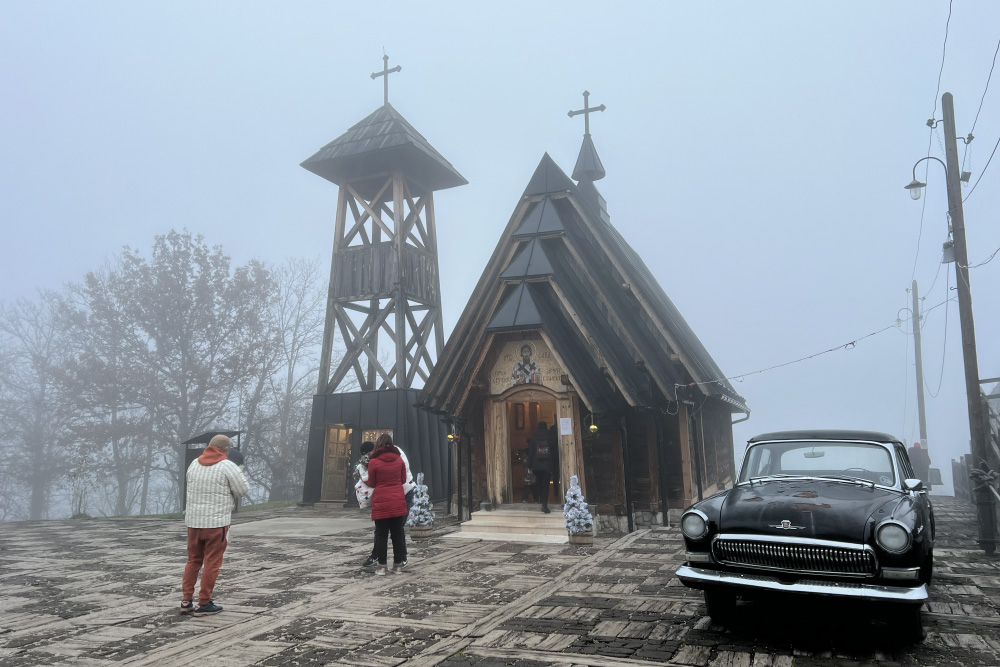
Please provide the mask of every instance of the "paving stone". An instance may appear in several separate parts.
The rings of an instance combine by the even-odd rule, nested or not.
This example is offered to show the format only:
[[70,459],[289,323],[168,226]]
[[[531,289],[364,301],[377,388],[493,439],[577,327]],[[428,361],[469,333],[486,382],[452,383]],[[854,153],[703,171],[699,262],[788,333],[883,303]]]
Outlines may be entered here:
[[[815,602],[741,604],[729,629],[712,624],[699,592],[683,587],[672,573],[683,560],[683,543],[676,529],[656,527],[583,549],[554,545],[431,539],[413,547],[405,576],[375,577],[359,564],[370,549],[371,532],[360,530],[314,538],[267,538],[238,531],[239,523],[286,517],[309,518],[346,510],[291,509],[239,515],[215,594],[227,611],[212,617],[194,618],[177,614],[179,582],[184,562],[184,529],[180,522],[145,519],[6,523],[0,537],[0,595],[6,607],[0,618],[0,665],[184,665],[201,662],[221,665],[341,665],[391,667],[404,664],[539,667],[546,665],[601,667],[661,663],[706,667],[759,667],[1000,665],[1000,559],[990,559],[975,548],[976,526],[971,504],[935,497],[938,531],[935,584],[924,615],[928,638],[917,646],[893,646],[891,620],[848,606],[823,606]],[[440,513],[441,533],[457,529],[457,521]]]

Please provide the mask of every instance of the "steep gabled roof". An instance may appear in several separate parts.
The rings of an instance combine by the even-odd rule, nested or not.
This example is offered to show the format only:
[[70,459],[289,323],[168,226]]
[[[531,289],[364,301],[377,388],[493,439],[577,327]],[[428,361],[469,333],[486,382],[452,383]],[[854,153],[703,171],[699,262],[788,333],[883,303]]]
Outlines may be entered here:
[[439,190],[466,184],[466,180],[455,169],[402,115],[387,103],[356,124],[301,163],[302,167],[338,185],[345,183],[363,183],[367,180],[389,172],[394,168],[399,169],[429,190]]
[[661,394],[674,399],[677,386],[695,382],[716,381],[699,385],[703,393],[729,402],[734,411],[747,411],[744,400],[735,392],[708,353],[637,254],[608,222],[600,196],[590,181],[577,187],[546,154],[541,160],[422,393],[421,402],[427,409],[453,413],[459,410],[480,368],[480,349],[492,334],[540,329],[550,339],[580,395],[591,410],[608,411],[625,403],[635,406],[653,405],[655,384]]

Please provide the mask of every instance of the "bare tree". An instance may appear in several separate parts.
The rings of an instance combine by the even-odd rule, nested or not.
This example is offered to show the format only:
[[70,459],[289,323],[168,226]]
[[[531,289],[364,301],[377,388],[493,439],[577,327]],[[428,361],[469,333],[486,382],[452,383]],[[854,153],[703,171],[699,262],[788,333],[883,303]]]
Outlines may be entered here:
[[292,499],[301,496],[311,403],[318,367],[318,355],[323,333],[325,292],[318,259],[307,260],[290,260],[273,271],[279,289],[277,298],[272,302],[271,317],[277,332],[274,342],[273,367],[266,377],[261,376],[254,385],[260,392],[246,398],[243,411],[249,443],[247,450],[247,469],[250,476],[261,488],[268,500]]
[[68,451],[65,426],[67,413],[54,374],[64,359],[65,338],[60,316],[61,300],[55,292],[41,292],[37,301],[20,300],[10,307],[0,308],[0,336],[4,336],[5,372],[0,377],[0,414],[4,427],[2,456],[4,460],[7,480],[0,488],[3,493],[17,493],[20,486],[27,494],[27,518],[34,520],[48,517],[50,495],[55,483],[65,471]]
[[120,260],[120,277],[133,293],[128,316],[145,337],[148,345],[136,362],[148,369],[148,409],[152,420],[154,449],[149,452],[147,467],[167,473],[179,489],[178,443],[198,433],[217,426],[233,403],[239,388],[258,375],[267,362],[266,340],[268,307],[274,296],[275,285],[265,265],[254,260],[231,271],[230,258],[217,246],[209,248],[201,236],[175,231],[156,237],[149,262],[127,247]]
[[113,501],[99,501],[102,514],[131,515],[139,504],[144,507],[145,482],[148,478],[148,451],[152,446],[149,402],[150,370],[136,360],[144,358],[148,350],[147,340],[130,319],[133,295],[132,287],[121,280],[117,264],[111,261],[102,271],[87,273],[83,285],[71,286],[63,314],[66,321],[69,356],[59,374],[75,413],[72,431],[81,446],[81,452],[74,462],[72,473],[74,513],[84,513],[79,507],[87,503],[83,490],[104,492]]

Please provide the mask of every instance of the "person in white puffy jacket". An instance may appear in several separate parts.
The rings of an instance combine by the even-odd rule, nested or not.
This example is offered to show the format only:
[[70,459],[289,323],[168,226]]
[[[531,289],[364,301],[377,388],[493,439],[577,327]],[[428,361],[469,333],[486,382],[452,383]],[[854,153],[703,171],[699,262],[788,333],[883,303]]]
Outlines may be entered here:
[[[240,467],[226,457],[232,443],[228,437],[222,434],[214,436],[200,457],[191,463],[187,471],[187,502],[185,512],[188,557],[182,581],[182,600],[180,610],[182,614],[193,613],[198,616],[219,613],[223,608],[213,602],[212,595],[227,545],[234,501],[249,494],[249,484]],[[198,606],[193,605],[193,592],[200,570],[201,576]]]

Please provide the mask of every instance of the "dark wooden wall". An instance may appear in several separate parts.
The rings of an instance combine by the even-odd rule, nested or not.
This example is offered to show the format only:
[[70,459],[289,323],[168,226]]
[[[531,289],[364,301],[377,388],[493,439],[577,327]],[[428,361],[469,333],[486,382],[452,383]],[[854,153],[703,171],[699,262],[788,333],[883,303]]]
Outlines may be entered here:
[[[444,500],[448,495],[447,428],[438,417],[415,407],[420,391],[416,389],[396,389],[390,390],[344,393],[314,396],[312,418],[307,455],[303,496],[303,503],[314,503],[320,501],[326,429],[329,424],[344,424],[353,428],[351,448],[352,464],[360,458],[359,450],[364,429],[381,428],[394,428],[394,440],[406,453],[414,476],[423,471],[432,501]],[[353,495],[353,480],[349,486],[349,493]]]
[[587,482],[587,502],[597,507],[597,512],[603,514],[624,514],[624,482],[622,456],[619,431],[613,417],[610,416],[599,423],[600,430],[596,437],[584,437],[582,444],[585,474]]
[[[399,263],[396,247],[393,242],[383,242],[372,245],[351,246],[338,251],[332,264],[331,296],[336,300],[353,300],[393,296],[396,291],[396,284],[400,279]],[[408,297],[426,303],[439,303],[437,258],[432,255],[409,246],[403,246],[404,289]]]

